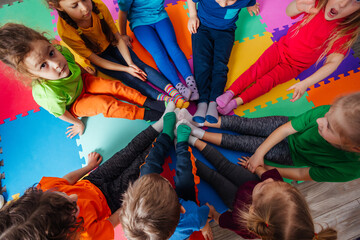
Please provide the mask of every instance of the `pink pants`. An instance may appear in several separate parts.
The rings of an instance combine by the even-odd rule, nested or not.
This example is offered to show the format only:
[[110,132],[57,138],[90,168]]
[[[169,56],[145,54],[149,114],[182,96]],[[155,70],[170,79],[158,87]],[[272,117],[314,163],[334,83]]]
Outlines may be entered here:
[[249,102],[254,99],[266,93],[279,84],[283,83],[290,80],[306,69],[291,66],[291,65],[282,59],[280,54],[281,48],[277,42],[276,42],[269,47],[251,67],[247,70],[231,85],[229,89],[233,92],[235,96],[239,96],[243,101],[245,103]]

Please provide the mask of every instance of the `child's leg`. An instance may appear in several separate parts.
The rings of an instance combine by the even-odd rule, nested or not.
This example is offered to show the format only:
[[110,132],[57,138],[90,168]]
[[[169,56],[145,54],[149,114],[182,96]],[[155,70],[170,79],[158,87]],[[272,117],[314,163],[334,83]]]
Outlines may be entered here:
[[194,163],[196,163],[197,173],[200,178],[208,183],[214,188],[228,208],[232,209],[233,207],[233,202],[235,198],[238,187],[235,185],[222,175],[215,171],[211,169],[203,163],[198,160]]
[[163,44],[167,52],[182,76],[185,80],[189,89],[190,87],[192,94],[190,100],[198,100],[199,96],[195,81],[193,76],[188,62],[184,54],[180,48],[178,44],[173,26],[169,18],[166,18],[154,24],[155,29]]
[[[162,93],[155,89],[145,82],[125,72],[119,71],[115,71],[102,68],[98,66],[94,65],[96,68],[98,70],[105,74],[110,76],[119,80],[128,86],[137,90],[142,94],[149,97],[154,100],[158,100],[160,94],[160,98],[162,95]],[[126,62],[121,55],[116,47],[109,46],[103,53],[99,54],[99,56],[110,61],[121,64],[127,66]]]
[[295,68],[288,64],[280,63],[263,76],[257,79],[255,83],[239,95],[243,102],[244,103],[250,102],[252,100],[270,91],[271,89],[279,84],[286,82],[297,76],[301,72],[299,69]]
[[188,144],[189,136],[191,132],[191,128],[186,125],[181,124],[177,126],[177,136],[176,153],[177,159],[176,164],[175,189],[179,197],[185,200],[191,200],[196,202],[196,197],[197,193],[196,184],[200,181],[196,175],[196,169],[192,169],[195,165],[195,159]]
[[181,82],[178,76],[175,68],[170,61],[166,51],[156,31],[152,26],[146,25],[135,27],[133,31],[136,37],[139,41],[152,56],[154,59],[159,69],[171,82],[183,96],[187,100],[189,100],[191,94],[191,90],[184,86]]
[[170,112],[165,114],[163,118],[163,125],[164,123],[163,131],[153,144],[153,146],[148,156],[147,156],[145,164],[141,166],[140,173],[141,171],[141,176],[152,173],[158,173],[160,174],[163,170],[162,166],[165,158],[168,153],[173,141],[174,136],[173,129],[176,121],[176,117],[174,112]]
[[199,103],[204,102],[208,103],[210,95],[210,91],[211,73],[213,66],[213,56],[214,48],[213,41],[210,34],[209,29],[202,25],[200,25],[196,34],[192,34],[192,43],[193,55],[194,73],[195,77],[200,96],[198,101]]

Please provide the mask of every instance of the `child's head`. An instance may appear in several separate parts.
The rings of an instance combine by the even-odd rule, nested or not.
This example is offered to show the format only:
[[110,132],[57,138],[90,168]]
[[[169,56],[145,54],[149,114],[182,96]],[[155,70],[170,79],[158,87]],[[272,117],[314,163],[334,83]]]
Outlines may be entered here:
[[115,44],[116,40],[114,35],[111,30],[109,26],[106,22],[102,14],[96,5],[92,0],[46,0],[50,8],[56,9],[60,17],[65,20],[67,24],[76,29],[79,35],[84,42],[87,48],[88,48],[95,53],[100,53],[100,49],[98,44],[93,40],[89,39],[79,28],[78,24],[89,22],[91,23],[92,19],[92,11],[100,18],[101,28],[107,39],[110,43]]
[[49,239],[57,239],[61,240],[70,239],[76,239],[82,229],[83,220],[76,218],[78,210],[76,203],[77,197],[76,195],[67,196],[66,194],[58,192],[45,191],[35,188],[30,188],[17,200],[12,201],[0,210],[0,239],[6,239],[10,240],[25,239],[27,240],[34,239],[44,240]]
[[300,192],[296,188],[289,184],[284,182],[276,181],[272,179],[268,179],[255,186],[252,196],[252,204],[249,208],[249,211],[239,211],[235,210],[235,213],[238,217],[239,221],[245,223],[250,231],[253,232],[259,236],[264,240],[292,240],[297,239],[310,240],[317,239],[319,240],[324,239],[328,240],[337,239],[337,234],[335,230],[331,229],[323,229],[319,232],[315,234],[314,224],[308,207],[306,201]]
[[329,112],[322,118],[317,119],[319,134],[328,142],[334,146],[348,151],[356,152],[360,152],[360,91],[355,93],[338,98],[330,108]]
[[169,182],[158,174],[148,174],[141,177],[132,184],[124,194],[123,201],[120,213],[120,219],[125,235],[130,239],[147,240],[164,240],[170,238],[179,222],[181,207],[176,193]]

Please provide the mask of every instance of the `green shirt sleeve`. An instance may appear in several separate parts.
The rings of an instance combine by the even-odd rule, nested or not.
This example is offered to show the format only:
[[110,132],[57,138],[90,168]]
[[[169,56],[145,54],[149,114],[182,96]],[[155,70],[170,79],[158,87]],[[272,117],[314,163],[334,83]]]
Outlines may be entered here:
[[[360,177],[358,172],[354,171],[351,170],[354,168],[348,169],[348,171],[341,172],[339,169],[327,167],[322,167],[318,166],[320,167],[311,167],[309,171],[309,174],[312,179],[317,182],[345,182],[350,181],[356,179]],[[344,171],[344,168],[340,169]]]
[[308,111],[296,117],[292,118],[290,118],[292,127],[298,132],[300,132],[303,130],[304,130],[315,121],[319,118],[324,116],[325,113],[329,111],[330,107],[330,105],[325,105],[323,106],[322,106],[311,109]]

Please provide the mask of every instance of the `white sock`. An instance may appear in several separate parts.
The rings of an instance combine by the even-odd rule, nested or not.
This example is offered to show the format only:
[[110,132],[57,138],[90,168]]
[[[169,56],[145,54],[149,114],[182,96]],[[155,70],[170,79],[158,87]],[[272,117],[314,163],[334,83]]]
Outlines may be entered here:
[[191,129],[191,134],[196,137],[200,139],[204,136],[205,132],[206,131],[200,128],[196,127],[189,122],[185,119],[183,119],[177,122],[179,123],[176,124],[176,128],[179,126],[177,125],[184,124],[188,125]]
[[200,123],[196,122],[193,121],[193,116],[189,113],[187,109],[183,108],[184,109],[181,109],[177,112],[176,112],[178,120],[185,119],[193,125],[199,127],[205,126],[204,125],[204,123]]
[[196,141],[198,140],[198,138],[193,136],[194,135],[190,135],[189,138],[188,143],[192,146],[194,146]]
[[175,109],[175,103],[172,101],[170,101],[167,105],[165,110],[162,116],[158,121],[153,124],[152,125],[152,126],[156,131],[160,133],[163,129],[163,117],[164,117],[166,113],[171,112],[173,112]]

